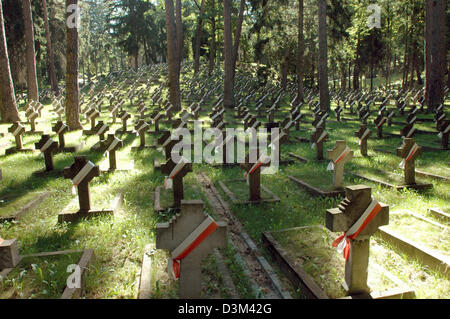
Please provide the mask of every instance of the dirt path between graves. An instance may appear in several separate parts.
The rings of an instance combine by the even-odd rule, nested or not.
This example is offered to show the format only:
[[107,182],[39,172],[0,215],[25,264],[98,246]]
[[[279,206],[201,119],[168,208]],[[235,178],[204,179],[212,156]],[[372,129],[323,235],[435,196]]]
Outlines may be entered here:
[[195,174],[196,178],[201,185],[203,191],[207,196],[209,201],[214,208],[215,213],[221,216],[221,220],[228,223],[228,230],[229,238],[235,249],[243,259],[250,271],[250,275],[253,279],[265,293],[265,298],[278,299],[280,298],[279,294],[274,290],[270,280],[266,273],[259,263],[254,252],[250,249],[244,240],[240,235],[245,231],[243,226],[237,218],[233,214],[226,201],[224,201],[212,182],[206,174],[202,172]]

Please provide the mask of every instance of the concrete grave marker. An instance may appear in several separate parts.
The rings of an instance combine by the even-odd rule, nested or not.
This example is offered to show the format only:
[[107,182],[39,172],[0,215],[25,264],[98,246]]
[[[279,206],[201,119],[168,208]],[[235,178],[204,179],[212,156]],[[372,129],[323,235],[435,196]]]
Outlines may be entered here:
[[316,148],[316,156],[317,160],[322,160],[324,159],[323,154],[323,143],[328,140],[328,134],[324,129],[323,127],[317,127],[314,131],[313,129],[313,133],[311,136],[310,140],[312,143],[312,148]]
[[16,239],[8,240],[2,239],[0,236],[0,270],[2,270],[16,267],[20,260],[18,249],[17,241]]
[[212,252],[213,248],[222,248],[226,246],[226,231],[227,225],[223,222],[216,222],[208,215],[204,214],[204,203],[201,201],[187,201],[183,200],[181,203],[181,214],[172,218],[169,223],[161,223],[156,225],[156,248],[159,249],[169,250],[170,253],[168,269],[170,273],[173,273],[174,277],[180,280],[179,287],[179,299],[194,298],[200,298],[201,294],[201,264],[203,259]]
[[15,122],[12,126],[8,128],[8,132],[12,134],[13,135],[15,139],[16,147],[13,147],[5,150],[5,154],[8,155],[13,154],[19,152],[32,152],[32,150],[23,148],[22,135],[25,134],[25,129],[23,125],[19,122]]
[[250,163],[250,157],[248,154],[246,157],[245,163],[240,164],[240,167],[245,170],[244,176],[249,186],[249,194],[250,192],[249,201],[252,202],[257,202],[261,201],[261,182],[260,178],[261,172],[262,167],[270,166],[270,157],[262,153],[258,158],[258,160],[254,163]]
[[355,136],[359,139],[358,143],[360,147],[360,151],[362,156],[367,156],[367,141],[371,134],[371,131],[366,127],[368,126],[363,124],[357,132],[355,132]]
[[377,136],[379,139],[383,138],[382,131],[382,126],[386,123],[387,119],[388,118],[382,115],[378,115],[376,119],[374,121],[375,127],[376,125],[377,132]]
[[328,209],[325,216],[326,228],[333,232],[345,232],[333,242],[333,246],[337,247],[338,251],[344,253],[345,263],[345,278],[344,287],[349,295],[365,294],[370,292],[367,281],[369,257],[370,237],[375,234],[379,227],[389,223],[389,207],[379,202],[371,196],[371,188],[364,185],[356,185],[345,187],[346,197],[337,208]]
[[54,141],[49,137],[51,136],[44,134],[41,138],[39,142],[35,144],[35,148],[39,150],[43,154],[45,161],[45,172],[49,172],[54,170],[54,168],[52,154],[58,150],[58,143]]
[[106,140],[102,141],[101,140],[102,147],[108,155],[109,163],[109,171],[113,171],[117,169],[116,157],[116,153],[119,149],[123,147],[123,142],[119,139],[115,137],[115,134],[108,134],[108,138]]
[[333,170],[333,189],[339,189],[343,187],[344,165],[353,158],[353,151],[349,148],[344,140],[337,140],[334,148],[327,151],[327,156],[331,161],[328,166],[327,170]]
[[403,159],[399,166],[400,168],[404,169],[404,177],[406,185],[411,185],[416,184],[415,179],[415,161],[422,153],[422,147],[418,146],[412,138],[404,138],[401,146],[397,150],[397,155]]
[[173,208],[179,208],[182,199],[184,199],[183,179],[188,173],[193,171],[192,168],[192,163],[189,163],[185,158],[181,158],[181,159],[177,164],[171,158],[165,162],[161,167],[161,171],[166,174],[167,174],[164,183],[164,189],[173,189]]

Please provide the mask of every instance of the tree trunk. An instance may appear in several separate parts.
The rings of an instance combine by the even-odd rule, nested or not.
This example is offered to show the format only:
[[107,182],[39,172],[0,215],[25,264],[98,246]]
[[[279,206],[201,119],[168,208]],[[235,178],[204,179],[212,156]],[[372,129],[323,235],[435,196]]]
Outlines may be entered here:
[[177,43],[176,45],[177,49],[178,65],[178,73],[181,73],[180,72],[181,68],[181,64],[183,56],[183,34],[182,13],[182,9],[181,0],[176,0],[176,39]]
[[245,6],[245,0],[241,0],[238,20],[235,32],[234,42],[233,51],[233,64],[232,68],[233,72],[233,81],[234,83],[234,78],[237,60],[238,56],[239,46],[242,28],[243,18]]
[[289,59],[289,48],[286,48],[285,51],[282,67],[282,80],[281,82],[282,88],[284,91],[286,90],[287,82],[288,67]]
[[13,122],[20,121],[14,90],[10,68],[9,61],[6,38],[4,23],[3,18],[2,0],[0,0],[0,110],[1,118],[2,122],[12,123]]
[[304,68],[303,60],[304,48],[303,50],[304,43],[303,45],[304,40],[303,33],[303,20],[304,4],[304,0],[299,0],[298,3],[299,7],[298,16],[298,55],[297,68],[298,84],[297,91],[298,95],[297,100],[299,102],[304,102],[303,90],[304,92],[303,81],[304,73],[303,66]]
[[202,32],[203,18],[205,7],[205,0],[202,0],[201,4],[200,15],[197,28],[196,37],[195,51],[194,64],[194,74],[197,74],[199,70],[200,60],[200,52],[201,42]]
[[176,110],[181,110],[180,91],[179,75],[180,70],[179,66],[180,66],[178,57],[176,29],[175,25],[174,8],[173,0],[165,0],[166,17],[167,43],[167,54],[169,74],[169,100],[170,102]]
[[211,75],[214,69],[215,60],[216,52],[216,29],[215,10],[215,0],[212,0],[212,7],[213,15],[211,19],[211,24],[212,31],[210,48],[209,65],[209,75]]
[[233,50],[232,35],[231,14],[231,10],[232,4],[231,0],[224,0],[224,64],[225,73],[224,82],[224,106],[227,108],[233,108],[235,103],[234,98],[234,82],[233,59]]
[[30,0],[22,0],[22,6],[24,19],[25,31],[26,52],[27,72],[28,99],[29,100],[39,101],[39,96],[37,79],[36,68],[35,54],[34,37],[34,32],[32,15],[31,6]]
[[58,83],[55,70],[54,57],[52,48],[50,32],[48,18],[46,3],[46,0],[43,0],[44,25],[45,27],[47,46],[47,52],[49,61],[49,74],[50,82],[52,89],[55,93],[59,91],[58,84]]
[[326,0],[318,0],[319,29],[319,59],[318,63],[319,75],[320,105],[321,110],[326,111],[330,110],[330,100],[328,82],[328,68],[327,64],[328,56],[327,42],[326,7]]
[[446,51],[446,36],[445,32],[446,26],[446,5],[445,0],[426,0],[426,32],[425,36],[426,44],[426,76],[425,95],[427,106],[429,111],[433,109],[442,102],[444,89],[444,79],[446,64],[446,59],[445,55]]
[[[66,58],[67,62],[66,71],[66,117],[67,125],[71,131],[72,130],[82,129],[82,126],[80,122],[79,109],[79,97],[78,74],[78,29],[75,27],[67,27]],[[78,0],[66,0],[66,8],[73,4],[78,5]],[[66,13],[66,19],[68,18],[71,13]]]

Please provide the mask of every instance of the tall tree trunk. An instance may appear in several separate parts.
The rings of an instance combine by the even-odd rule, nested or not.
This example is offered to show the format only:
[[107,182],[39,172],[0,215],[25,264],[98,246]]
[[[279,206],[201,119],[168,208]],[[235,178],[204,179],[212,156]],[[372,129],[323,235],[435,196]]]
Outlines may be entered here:
[[303,81],[304,73],[303,66],[304,68],[303,57],[304,51],[303,46],[304,48],[303,24],[304,0],[299,0],[298,3],[299,8],[298,15],[298,46],[297,69],[298,83],[297,92],[298,94],[297,101],[302,102],[304,101],[304,96],[303,90],[304,92]]
[[[67,63],[66,70],[66,117],[67,125],[71,131],[83,128],[80,122],[79,109],[79,97],[78,74],[78,29],[75,27],[71,27],[67,26],[66,56]],[[66,8],[73,4],[78,5],[78,0],[66,0]],[[66,13],[66,19],[68,19],[71,13]]]
[[234,83],[234,78],[237,60],[238,56],[240,39],[241,37],[242,28],[244,11],[245,7],[245,0],[241,0],[240,4],[239,15],[237,24],[235,32],[234,42],[233,51],[233,64],[232,68],[233,72],[233,81]]
[[330,99],[328,81],[328,67],[327,63],[328,57],[327,38],[326,11],[326,0],[318,0],[319,29],[319,59],[318,63],[319,73],[320,105],[321,110],[326,111],[330,110]]
[[2,0],[0,0],[0,113],[2,122],[7,122],[11,123],[16,121],[20,121],[20,119],[16,101],[12,78],[10,68],[7,46],[5,30],[3,18]]
[[24,19],[25,31],[26,52],[27,70],[27,75],[28,97],[29,101],[33,100],[35,101],[39,101],[39,97],[37,77],[36,70],[35,51],[34,40],[34,32],[32,15],[31,6],[30,0],[22,0],[22,6]]
[[215,9],[215,0],[212,0],[212,8],[213,14],[211,20],[211,25],[212,31],[210,48],[209,65],[209,75],[211,75],[214,69],[215,60],[216,52],[216,30]]
[[445,55],[446,51],[446,36],[445,32],[446,28],[446,4],[445,0],[426,0],[426,32],[425,36],[426,44],[426,75],[425,96],[429,112],[442,102],[444,86],[444,79],[446,64],[446,59]]
[[284,91],[286,90],[287,82],[288,67],[289,59],[289,48],[286,48],[283,60],[282,69],[282,80],[281,82],[282,88]]
[[235,104],[234,95],[234,81],[233,58],[232,28],[231,21],[231,14],[232,0],[224,0],[224,65],[225,72],[224,83],[224,106],[227,108],[233,108]]
[[374,69],[374,53],[375,55],[374,48],[374,34],[372,34],[371,41],[371,49],[370,66],[370,91],[374,90],[373,89],[373,85]]
[[173,0],[165,0],[166,19],[167,41],[167,54],[169,74],[169,101],[177,111],[181,109],[180,93],[180,81],[179,83],[180,66],[178,57],[177,44],[177,39],[175,23],[174,11],[174,7]]
[[195,54],[194,55],[194,74],[197,74],[199,70],[200,60],[200,51],[201,43],[202,31],[203,19],[205,8],[205,0],[202,0],[201,4],[200,15],[198,22],[197,30],[196,35]]
[[176,0],[176,39],[177,43],[176,43],[178,62],[178,73],[180,73],[181,68],[181,64],[183,56],[183,34],[182,13],[182,9],[181,0]]
[[45,27],[47,46],[47,51],[49,62],[48,60],[49,66],[49,74],[50,82],[52,89],[55,93],[59,91],[55,68],[54,60],[54,56],[52,48],[50,31],[47,11],[46,0],[43,0],[44,25]]

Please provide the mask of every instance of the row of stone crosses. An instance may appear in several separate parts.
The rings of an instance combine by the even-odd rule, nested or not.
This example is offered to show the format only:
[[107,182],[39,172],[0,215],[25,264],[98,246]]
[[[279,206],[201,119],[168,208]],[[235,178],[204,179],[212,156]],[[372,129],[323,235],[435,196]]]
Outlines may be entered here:
[[[171,124],[172,130],[188,126],[189,120],[198,119],[201,112],[205,113],[208,102],[215,96],[219,96],[209,115],[210,125],[224,132],[223,143],[216,146],[225,148],[227,143],[225,115],[227,110],[222,107],[223,98],[221,94],[220,74],[207,75],[203,73],[186,81],[181,96],[191,105],[178,114],[178,118],[174,120],[176,112],[163,93],[167,83],[158,81],[160,73],[168,71],[165,65],[134,72],[123,73],[109,79],[111,84],[103,87],[92,87],[88,94],[90,103],[80,111],[91,128],[82,134],[99,136],[98,148],[109,153],[110,169],[115,169],[115,152],[124,144],[112,134],[105,136],[109,129],[109,124],[97,120],[102,112],[105,98],[109,101],[108,111],[111,115],[111,125],[119,118],[123,125],[115,134],[137,134],[140,138],[138,149],[146,149],[146,134],[154,134],[158,137],[158,145],[164,150],[166,161],[161,167],[161,171],[167,175],[163,186],[173,189],[173,206],[181,212],[167,223],[157,225],[157,248],[170,250],[169,268],[174,277],[180,279],[179,294],[181,298],[196,298],[200,296],[201,260],[215,248],[224,246],[226,242],[226,223],[218,222],[203,212],[203,202],[184,200],[183,179],[187,173],[192,172],[192,164],[184,161],[176,163],[171,158],[172,147],[179,141],[167,130],[161,130],[158,124],[163,122]],[[323,144],[328,138],[326,124],[329,114],[320,110],[319,102],[315,101],[317,92],[307,89],[304,103],[298,102],[295,93],[295,85],[289,85],[286,92],[274,85],[259,87],[257,83],[238,73],[236,83],[236,118],[241,119],[244,128],[258,128],[263,124],[257,119],[267,115],[266,128],[280,127],[279,145],[289,142],[289,133],[291,129],[299,130],[306,117],[301,111],[306,103],[313,112],[313,132],[309,141],[316,150],[316,159],[323,160]],[[376,231],[377,227],[386,224],[388,219],[388,207],[371,199],[370,188],[363,186],[346,187],[346,198],[337,209],[327,211],[327,227],[333,231],[347,231],[369,215],[374,220],[364,229],[359,229],[358,236],[354,236],[350,233],[339,243],[346,255],[346,283],[350,293],[367,292],[367,270],[368,254],[368,238]],[[354,134],[360,139],[361,155],[367,155],[367,140],[371,133],[366,122],[370,112],[370,108],[380,96],[373,92],[365,93],[360,91],[348,92],[338,91],[331,94],[337,103],[336,116],[338,122],[343,108],[349,105],[351,115],[355,104],[362,124],[360,130]],[[81,212],[86,215],[91,211],[89,183],[100,174],[97,166],[83,157],[75,157],[75,163],[64,170],[64,177],[72,180],[73,185],[77,188]],[[414,183],[414,161],[422,150],[414,143],[412,127],[416,120],[415,116],[423,107],[421,94],[418,90],[412,99],[414,104],[408,113],[404,141],[399,153],[402,158],[407,183]],[[63,122],[62,97],[54,96],[52,100],[53,111],[60,117],[52,129],[58,136],[59,144],[48,135],[43,135],[35,147],[44,154],[46,171],[53,171],[52,153],[65,148],[64,135],[69,130]],[[394,98],[397,103],[396,110],[388,112],[387,107],[393,94],[389,92],[380,105],[375,123],[378,137],[382,137],[381,125],[391,123],[396,111],[403,115],[412,92],[401,92]],[[342,187],[343,165],[352,158],[353,154],[344,141],[337,141],[336,146],[328,151],[335,187]],[[256,202],[261,199],[260,190],[260,170],[269,164],[263,154],[259,154],[256,163],[250,163],[248,155],[245,163],[240,165],[245,171],[250,190],[250,201]],[[14,265],[18,255],[16,241],[1,240],[0,245],[0,269]],[[435,108],[436,125],[442,140],[448,140],[448,125],[442,105]],[[283,98],[288,92],[292,96],[290,114],[280,123],[275,122],[275,113],[280,111]],[[42,106],[38,101],[27,104],[26,115],[34,133],[34,122],[42,113]],[[23,125],[16,123],[8,130],[16,138],[16,147],[10,153],[23,150],[22,135],[26,133]],[[136,107],[134,130],[128,130],[127,122],[134,116],[123,109],[126,98]],[[146,98],[150,100],[153,112],[149,114],[145,102]],[[144,87],[159,84],[151,93]],[[257,106],[253,110],[246,107],[251,103]],[[415,107],[415,99],[421,104],[421,109]],[[364,257],[353,258],[352,254]]]

